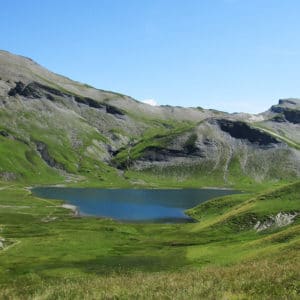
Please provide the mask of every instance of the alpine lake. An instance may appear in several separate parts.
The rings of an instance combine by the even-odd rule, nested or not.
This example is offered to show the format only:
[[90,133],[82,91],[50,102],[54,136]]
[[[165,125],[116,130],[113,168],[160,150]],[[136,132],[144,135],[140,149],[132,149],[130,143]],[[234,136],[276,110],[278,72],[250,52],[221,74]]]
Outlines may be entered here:
[[222,196],[239,193],[239,191],[222,189],[111,189],[89,188],[73,188],[51,187],[37,187],[32,190],[34,195],[42,198],[63,200],[65,203],[76,207],[80,216],[92,216],[110,218],[125,222],[173,223],[184,223],[193,222],[192,218],[185,214],[185,210],[196,206],[205,201]]

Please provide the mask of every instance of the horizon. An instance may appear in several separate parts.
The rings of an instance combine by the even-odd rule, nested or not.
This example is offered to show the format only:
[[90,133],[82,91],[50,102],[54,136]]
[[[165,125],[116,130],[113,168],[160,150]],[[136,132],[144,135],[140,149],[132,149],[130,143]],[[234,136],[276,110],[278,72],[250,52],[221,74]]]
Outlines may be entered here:
[[[300,3],[290,0],[284,2],[267,0],[266,1],[216,0],[209,2],[190,1],[184,4],[179,1],[153,1],[140,3],[134,0],[124,2],[117,0],[113,3],[105,0],[82,3],[47,1],[42,3],[32,0],[25,6],[16,5],[15,0],[4,4],[1,13],[0,24],[3,29],[1,49],[30,58],[51,71],[98,88],[128,95],[140,101],[152,104],[192,107],[200,107],[231,112],[259,113],[265,111],[279,99],[300,97],[300,89],[297,79],[297,72],[300,67],[300,39],[297,32],[300,24],[297,13]],[[24,15],[29,17],[24,23]]]

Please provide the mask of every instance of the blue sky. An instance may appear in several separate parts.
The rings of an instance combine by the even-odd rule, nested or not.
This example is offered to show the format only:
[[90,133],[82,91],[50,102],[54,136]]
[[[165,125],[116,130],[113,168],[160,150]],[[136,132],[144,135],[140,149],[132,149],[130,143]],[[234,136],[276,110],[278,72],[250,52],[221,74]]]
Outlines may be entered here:
[[294,0],[88,0],[84,1],[68,0],[11,0],[1,2],[0,21],[0,49],[27,56],[53,71],[100,88],[125,93],[139,100],[154,99],[160,104],[214,108],[231,112],[239,111],[258,112],[266,110],[280,98],[291,97],[300,97],[300,0]]

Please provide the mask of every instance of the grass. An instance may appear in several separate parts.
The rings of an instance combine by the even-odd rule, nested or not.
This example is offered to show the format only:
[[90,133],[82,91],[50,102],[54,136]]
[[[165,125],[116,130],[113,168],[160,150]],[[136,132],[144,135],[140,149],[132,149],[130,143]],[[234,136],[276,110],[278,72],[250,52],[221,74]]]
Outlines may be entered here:
[[[226,167],[226,148],[216,165],[216,159],[204,159],[188,165],[152,166],[142,171],[138,171],[129,167],[149,150],[165,148],[176,139],[186,138],[184,148],[190,152],[195,148],[195,129],[198,125],[194,122],[154,119],[143,116],[128,116],[141,123],[142,134],[126,136],[126,130],[115,123],[110,127],[110,134],[121,135],[131,139],[131,147],[121,148],[119,152],[110,163],[105,162],[107,138],[105,133],[100,133],[90,124],[74,112],[57,110],[53,111],[51,104],[44,104],[50,107],[42,112],[38,109],[28,109],[23,106],[17,107],[15,112],[4,110],[0,112],[1,124],[0,130],[4,130],[10,134],[10,138],[0,136],[0,151],[1,161],[0,172],[5,171],[12,174],[16,181],[23,184],[46,184],[65,183],[65,179],[72,185],[71,181],[75,181],[74,185],[87,186],[120,187],[201,187],[216,186],[250,190],[263,189],[268,186],[273,186],[280,178],[280,184],[294,180],[295,175],[290,167],[285,165],[287,153],[276,154],[276,163],[264,165],[264,161],[269,161],[271,157],[263,157],[264,153],[251,154],[247,159],[247,165],[245,170],[242,169],[243,153],[236,153]],[[61,171],[49,167],[42,159],[36,150],[35,141],[46,143],[50,156],[65,170]],[[256,174],[262,171],[266,173],[262,178],[256,178]],[[96,120],[91,111],[90,122]],[[114,167],[123,167],[122,172]]]
[[298,299],[299,287],[295,281],[300,265],[291,262],[280,264],[266,260],[262,260],[258,262],[252,262],[230,267],[206,267],[200,271],[194,270],[184,270],[177,272],[146,273],[138,272],[131,274],[120,274],[116,273],[109,276],[96,276],[90,275],[61,280],[45,280],[34,274],[24,279],[22,290],[17,283],[0,291],[0,297],[5,299],[128,299]]
[[194,124],[186,122],[173,122],[169,121],[153,120],[155,126],[150,129],[145,131],[143,135],[136,143],[132,143],[132,147],[126,147],[120,150],[116,156],[113,161],[114,164],[121,167],[126,168],[130,167],[131,163],[135,160],[139,158],[144,154],[145,150],[152,148],[160,149],[164,147],[175,137],[186,132],[187,132],[193,128]]
[[176,299],[277,299],[296,299],[299,295],[299,267],[300,229],[299,218],[290,226],[272,229],[259,233],[253,230],[253,223],[279,211],[283,212],[300,211],[300,182],[269,190],[268,192],[238,194],[215,199],[204,203],[188,211],[199,222],[190,224],[140,224],[120,223],[113,220],[93,218],[74,218],[69,210],[63,209],[59,200],[46,200],[36,198],[20,185],[9,186],[2,182],[0,193],[0,235],[6,239],[6,248],[0,251],[0,298],[9,299],[130,299],[134,298],[143,299],[155,298]]
[[[43,100],[42,109],[38,101],[8,103],[0,112],[1,130],[9,133],[9,137],[0,135],[0,180],[5,179],[10,182],[0,182],[0,237],[5,239],[4,248],[0,250],[0,299],[161,299],[299,299],[299,283],[300,217],[296,218],[294,224],[281,228],[272,228],[258,233],[253,229],[256,222],[266,220],[280,212],[291,213],[300,212],[300,183],[287,184],[297,177],[292,161],[288,162],[289,150],[274,153],[267,151],[246,152],[241,149],[232,154],[225,141],[216,139],[222,152],[218,159],[206,159],[196,164],[158,167],[152,166],[140,172],[129,167],[149,150],[166,148],[178,140],[185,139],[183,146],[187,153],[195,150],[199,122],[180,121],[152,116],[142,112],[124,111],[125,115],[136,125],[132,128],[104,114],[97,114],[93,111],[79,110],[58,97],[55,104]],[[245,193],[214,199],[187,211],[197,222],[192,224],[129,224],[107,219],[74,217],[70,211],[61,207],[62,201],[40,199],[32,196],[25,186],[60,183],[82,187],[93,186],[111,188],[121,187],[174,188],[195,188],[213,186],[242,189]],[[107,144],[114,144],[109,140],[111,135],[131,142],[129,148],[120,149],[113,162],[116,166],[123,167],[123,172],[104,162]],[[255,126],[299,151],[300,146],[284,131],[275,132],[262,123],[256,123]],[[50,156],[65,170],[55,170],[49,167],[36,150],[36,141],[46,143]],[[47,84],[71,96],[80,96],[36,74],[32,74]],[[214,136],[212,129],[204,124],[200,132],[209,137]],[[126,97],[118,93],[108,94],[101,101],[108,104],[115,96]],[[74,83],[74,89],[88,90],[91,86]],[[223,113],[214,111],[216,116]]]
[[[14,118],[7,112],[1,112],[1,120],[4,124],[1,129],[10,133],[10,138],[0,136],[0,153],[1,159],[0,172],[5,171],[15,175],[14,181],[25,184],[48,184],[61,183],[65,181],[65,177],[71,176],[81,178],[82,184],[88,181],[92,185],[97,183],[109,186],[111,182],[118,183],[124,185],[124,178],[118,176],[117,170],[102,161],[103,152],[101,145],[106,142],[106,138],[83,121],[71,115],[69,119],[56,125],[52,124],[51,115],[41,116],[33,116],[33,112],[22,111],[19,115],[19,119],[16,128],[7,124]],[[50,168],[37,152],[34,142],[41,141],[46,144],[51,157],[63,167],[63,172]],[[68,134],[68,130],[73,132],[74,136],[73,140]],[[77,145],[73,145],[77,138],[81,142]],[[35,117],[40,121],[34,122]],[[90,152],[86,151],[89,147]]]
[[[35,151],[32,151],[29,146],[19,141],[13,140],[6,138],[0,136],[0,150],[1,160],[0,173],[5,172],[9,169],[9,173],[13,173],[16,178],[13,180],[20,180],[29,178],[37,184],[41,183],[46,181],[50,183],[57,182],[62,179],[57,173],[46,165],[40,158]],[[11,154],[11,153],[13,153],[13,158]]]
[[252,126],[254,126],[263,131],[264,131],[269,134],[290,146],[290,147],[295,148],[295,149],[300,150],[300,145],[294,141],[289,138],[285,136],[284,137],[284,132],[283,134],[279,134],[271,130],[264,125],[265,124],[259,123],[254,123],[256,124]]

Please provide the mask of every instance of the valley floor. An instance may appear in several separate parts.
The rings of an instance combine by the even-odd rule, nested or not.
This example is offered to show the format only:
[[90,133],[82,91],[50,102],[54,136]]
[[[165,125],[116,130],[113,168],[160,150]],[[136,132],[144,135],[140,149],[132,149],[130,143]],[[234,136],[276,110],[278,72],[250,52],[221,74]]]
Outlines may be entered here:
[[[161,299],[298,299],[300,295],[299,273],[300,267],[300,216],[295,217],[291,225],[280,227],[272,221],[279,213],[295,215],[300,212],[300,182],[263,192],[232,195],[208,201],[187,212],[199,222],[191,224],[129,224],[106,219],[74,217],[71,211],[62,207],[62,202],[58,200],[48,200],[36,198],[24,186],[0,184],[0,299],[9,299]],[[258,224],[268,224],[269,228],[258,232],[253,227]]]

